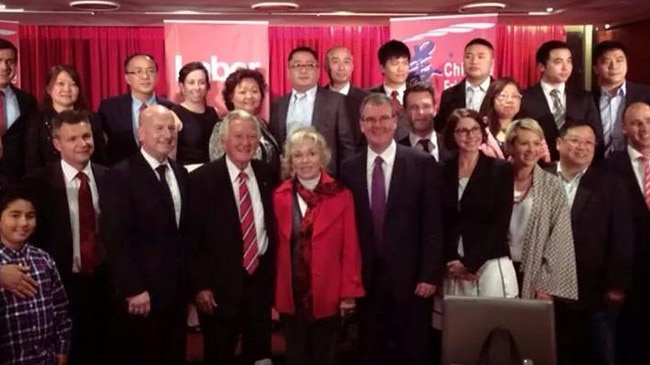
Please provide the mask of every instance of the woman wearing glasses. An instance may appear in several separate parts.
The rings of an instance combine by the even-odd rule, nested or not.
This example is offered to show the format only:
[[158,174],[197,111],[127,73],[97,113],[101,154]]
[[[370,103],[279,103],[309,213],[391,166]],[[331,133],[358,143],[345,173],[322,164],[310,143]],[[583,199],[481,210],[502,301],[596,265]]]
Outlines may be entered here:
[[513,182],[512,166],[502,160],[489,157],[482,153],[479,148],[487,136],[486,128],[477,112],[469,109],[456,109],[447,120],[444,134],[445,144],[448,148],[457,150],[457,155],[445,162],[443,167],[444,187],[443,196],[445,232],[444,254],[447,265],[447,273],[445,283],[445,295],[515,297],[518,293],[517,281],[514,268],[509,256],[507,237],[512,208]]
[[[505,145],[505,131],[519,112],[521,107],[521,89],[518,83],[513,79],[509,77],[504,77],[492,82],[489,87],[480,109],[479,113],[488,125],[488,132],[486,142],[481,146],[481,150],[489,156],[503,159],[509,157]],[[545,141],[542,142],[543,153],[541,157],[543,162],[550,162],[550,154]]]
[[570,213],[565,191],[558,178],[539,167],[538,162],[541,154],[544,132],[535,120],[527,118],[515,121],[506,129],[505,142],[514,171],[514,189],[512,214],[508,236],[511,256],[516,268],[520,286],[522,298],[550,299],[557,297],[576,300],[578,295],[575,256]]

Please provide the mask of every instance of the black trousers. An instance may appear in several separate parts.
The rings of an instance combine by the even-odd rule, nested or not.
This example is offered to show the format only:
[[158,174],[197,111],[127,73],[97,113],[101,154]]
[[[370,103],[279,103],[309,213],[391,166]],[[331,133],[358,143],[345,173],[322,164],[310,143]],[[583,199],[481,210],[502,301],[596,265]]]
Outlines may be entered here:
[[319,319],[309,322],[299,316],[282,314],[280,318],[286,343],[286,365],[333,365],[338,363],[336,358],[338,339],[338,335],[341,321],[338,316]]
[[79,365],[94,364],[103,365],[109,363],[110,320],[111,316],[110,309],[108,274],[106,267],[102,267],[93,275],[72,274],[66,281],[66,290],[69,301],[69,311],[72,321],[71,345],[69,355],[69,365]]
[[132,315],[128,314],[128,308],[125,303],[121,305],[117,302],[116,314],[113,326],[112,339],[114,346],[112,357],[114,365],[178,365],[185,364],[186,332],[187,304],[181,300],[164,308],[152,310],[147,317]]
[[[217,307],[214,314],[210,316],[199,312],[199,319],[204,339],[204,365],[210,365],[253,364],[255,361],[271,357],[271,331],[272,327],[271,308],[272,299],[260,297],[270,292],[268,288],[269,279],[264,276],[268,273],[260,266],[257,271],[251,276],[246,275],[243,286],[240,312],[236,315],[222,315]],[[241,334],[241,351],[239,356],[236,355],[240,336]]]

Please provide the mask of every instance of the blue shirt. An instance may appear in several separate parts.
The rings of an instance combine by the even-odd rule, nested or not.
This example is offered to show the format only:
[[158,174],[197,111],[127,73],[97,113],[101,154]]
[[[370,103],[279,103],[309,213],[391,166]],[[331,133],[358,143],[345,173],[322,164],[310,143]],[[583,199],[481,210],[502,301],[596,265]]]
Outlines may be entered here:
[[626,143],[625,137],[622,131],[622,117],[626,102],[626,84],[625,82],[613,95],[601,87],[601,93],[599,101],[599,107],[603,128],[606,153],[608,154],[612,151],[617,151],[625,149]]
[[[300,93],[293,89],[290,99],[289,106],[287,113],[286,127],[288,137],[292,130],[301,126],[311,126],[316,95],[318,87],[316,84],[315,86],[308,90],[304,93]],[[304,99],[299,98],[301,94],[304,94]],[[277,141],[281,144],[285,141]]]
[[[143,102],[132,95],[132,114],[133,128],[134,136],[137,145],[140,145],[138,135],[140,108],[142,106]],[[156,97],[154,93],[150,98],[143,103],[149,106],[157,104]]]
[[4,126],[4,130],[9,129],[20,115],[20,110],[17,97],[10,85],[5,86],[7,87],[1,88],[4,93],[4,103],[3,101],[4,119],[5,123]]

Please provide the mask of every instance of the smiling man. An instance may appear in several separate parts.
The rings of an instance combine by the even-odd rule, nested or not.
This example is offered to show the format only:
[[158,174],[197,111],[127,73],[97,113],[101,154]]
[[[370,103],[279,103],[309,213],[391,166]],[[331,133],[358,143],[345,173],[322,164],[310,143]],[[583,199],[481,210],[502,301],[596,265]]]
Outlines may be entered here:
[[125,80],[130,89],[129,93],[109,98],[101,101],[96,117],[107,139],[106,153],[105,160],[108,165],[115,164],[137,152],[139,147],[137,133],[139,125],[140,112],[150,106],[160,104],[168,108],[173,108],[173,103],[166,99],[156,95],[154,91],[158,80],[158,66],[153,57],[143,53],[138,53],[128,56],[124,63]]

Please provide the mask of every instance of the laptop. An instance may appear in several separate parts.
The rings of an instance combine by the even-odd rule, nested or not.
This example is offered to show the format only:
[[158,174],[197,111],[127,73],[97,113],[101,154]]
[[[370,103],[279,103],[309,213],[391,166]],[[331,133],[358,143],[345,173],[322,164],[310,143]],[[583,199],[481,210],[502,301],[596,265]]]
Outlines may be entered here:
[[534,365],[556,365],[555,331],[553,303],[549,301],[482,297],[459,297],[449,296],[444,298],[443,309],[443,328],[442,335],[443,365],[473,365],[477,362],[482,344],[493,329],[498,327],[507,329],[511,332],[519,348],[522,358],[533,360]]

